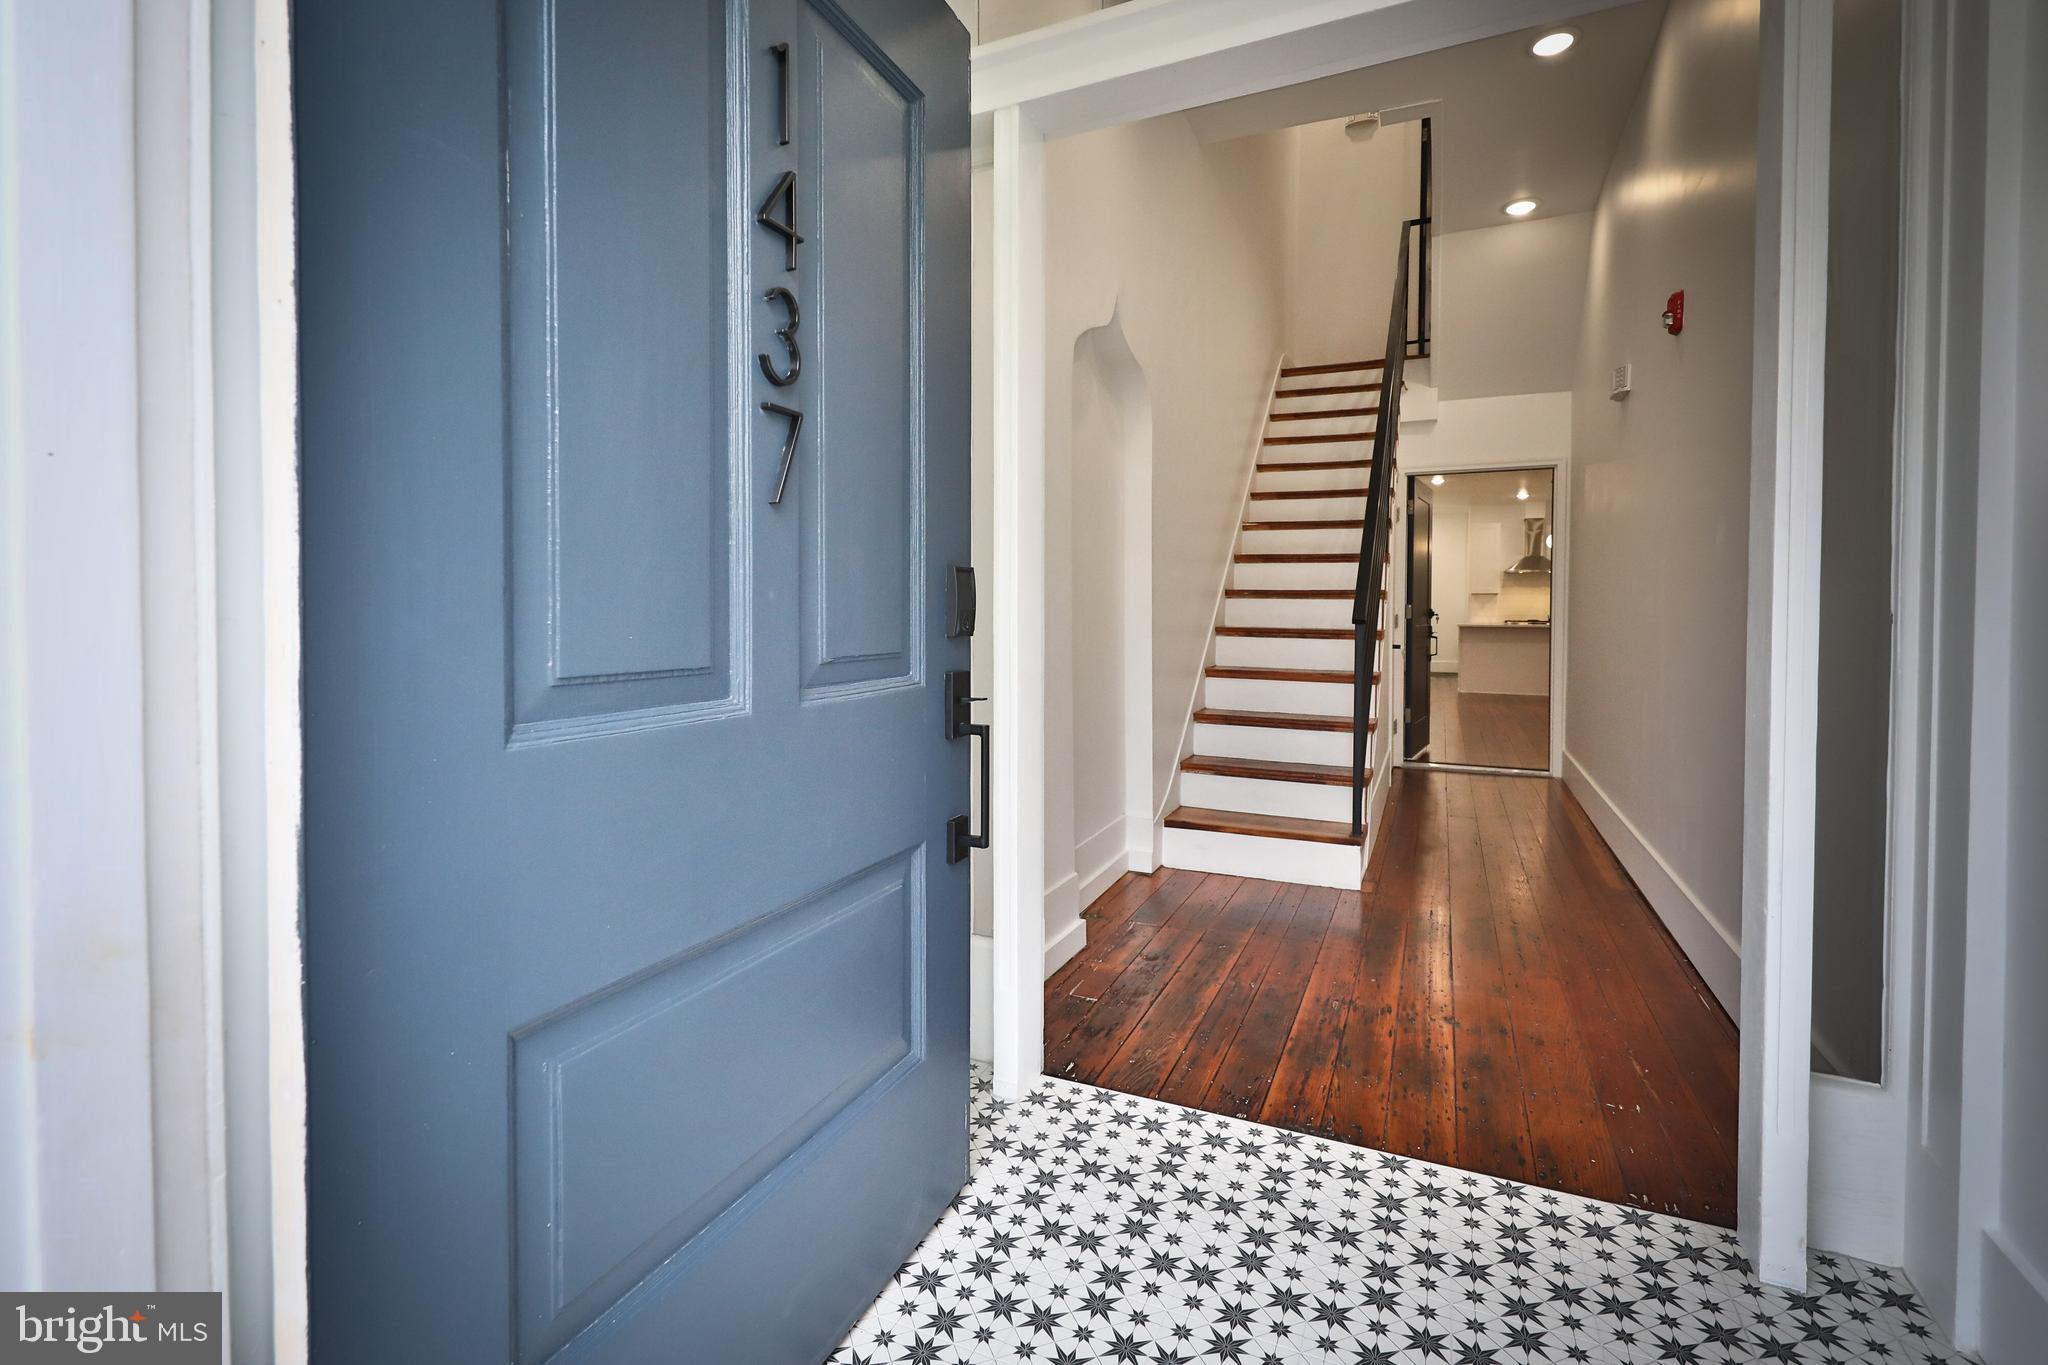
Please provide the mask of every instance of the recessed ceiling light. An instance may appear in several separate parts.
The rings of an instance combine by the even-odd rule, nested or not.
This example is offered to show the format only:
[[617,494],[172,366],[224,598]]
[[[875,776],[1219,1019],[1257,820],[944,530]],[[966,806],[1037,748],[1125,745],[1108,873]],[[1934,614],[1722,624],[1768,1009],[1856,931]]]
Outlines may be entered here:
[[1442,486],[1445,482],[1445,476],[1441,474],[1436,474],[1431,477],[1430,481],[1433,486]]
[[1532,213],[1538,206],[1539,201],[1533,198],[1521,198],[1509,202],[1503,206],[1503,211],[1506,215],[1517,218],[1524,217]]
[[1544,34],[1533,43],[1530,50],[1538,58],[1552,58],[1562,55],[1574,45],[1577,35],[1572,29],[1559,29]]

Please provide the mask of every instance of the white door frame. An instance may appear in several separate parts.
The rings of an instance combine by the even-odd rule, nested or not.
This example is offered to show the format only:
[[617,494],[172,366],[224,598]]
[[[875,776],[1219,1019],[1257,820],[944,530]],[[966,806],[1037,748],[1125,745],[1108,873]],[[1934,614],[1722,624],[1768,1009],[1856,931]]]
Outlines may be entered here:
[[1811,1058],[1812,938],[1819,648],[1828,189],[1833,17],[1831,0],[1763,6],[1760,86],[1748,640],[1746,694],[1738,1225],[1756,1270],[1767,1282],[1799,1287],[1806,1279]]
[[[974,112],[993,117],[994,660],[995,670],[993,1036],[996,1093],[1020,1097],[1042,1074],[1043,805],[1045,140],[1108,127],[1561,19],[1589,8],[1584,0],[1140,0],[975,49]],[[1803,1287],[1806,1271],[1814,771],[1818,657],[1818,574],[1832,3],[1763,6],[1758,158],[1757,333],[1752,481],[1738,1224],[1749,1258],[1767,1282]]]
[[[1553,533],[1552,634],[1548,670],[1548,755],[1545,768],[1527,771],[1563,778],[1566,665],[1568,661],[1570,564],[1569,505],[1570,455],[1564,454],[1523,460],[1427,461],[1396,469],[1396,479],[1441,475],[1545,470],[1552,475],[1552,489],[1548,514]],[[1409,563],[1405,543],[1394,555],[1389,601],[1399,604],[1401,617],[1405,623]],[[1406,664],[1398,670],[1394,694],[1397,710],[1404,710],[1407,698]],[[1405,734],[1390,749],[1392,765],[1405,768]],[[1405,501],[1396,504],[1396,533],[1405,519]]]

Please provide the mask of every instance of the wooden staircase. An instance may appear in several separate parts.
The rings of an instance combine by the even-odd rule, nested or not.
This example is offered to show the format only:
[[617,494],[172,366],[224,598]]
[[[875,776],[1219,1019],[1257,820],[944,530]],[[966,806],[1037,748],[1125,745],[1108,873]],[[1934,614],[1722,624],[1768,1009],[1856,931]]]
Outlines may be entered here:
[[[1161,861],[1172,867],[1354,889],[1360,885],[1369,839],[1350,834],[1354,643],[1351,619],[1383,362],[1355,361],[1282,369],[1250,490],[1192,730],[1192,752],[1179,766],[1179,805],[1165,817]],[[1377,734],[1384,695],[1385,592],[1373,650],[1372,702],[1367,723],[1379,764],[1385,760]]]

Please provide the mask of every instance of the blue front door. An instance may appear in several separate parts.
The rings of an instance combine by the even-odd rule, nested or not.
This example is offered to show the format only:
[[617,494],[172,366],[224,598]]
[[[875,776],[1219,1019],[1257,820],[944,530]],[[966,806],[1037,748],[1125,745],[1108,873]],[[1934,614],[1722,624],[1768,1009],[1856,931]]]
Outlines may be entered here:
[[968,659],[944,624],[948,567],[968,558],[966,43],[942,0],[301,0],[294,7],[303,463],[306,967],[312,1344],[316,1362],[803,1362],[823,1358],[958,1188],[965,1174],[967,882],[946,853],[947,820],[967,803],[965,744],[946,738],[943,677]]

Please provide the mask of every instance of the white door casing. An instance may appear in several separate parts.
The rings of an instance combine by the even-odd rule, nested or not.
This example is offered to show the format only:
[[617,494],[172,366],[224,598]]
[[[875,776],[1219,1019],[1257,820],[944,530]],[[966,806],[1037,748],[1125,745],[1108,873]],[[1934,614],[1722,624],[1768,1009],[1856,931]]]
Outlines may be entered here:
[[[997,734],[1011,737],[995,764],[995,1086],[1001,1096],[1018,1097],[1036,1081],[1043,1059],[1039,946],[1043,939],[1043,683],[1035,662],[1044,630],[1044,140],[1125,123],[1569,17],[1585,4],[1493,0],[1177,0],[1117,7],[975,49],[974,110],[995,120],[994,302],[995,678]],[[1817,662],[1821,362],[1825,346],[1826,174],[1832,5],[1819,0],[1796,7],[1765,6],[1759,134],[1758,335],[1752,513],[1748,823],[1745,829],[1745,940],[1739,1224],[1751,1259],[1767,1281],[1804,1286],[1807,1195],[1814,750]]]

